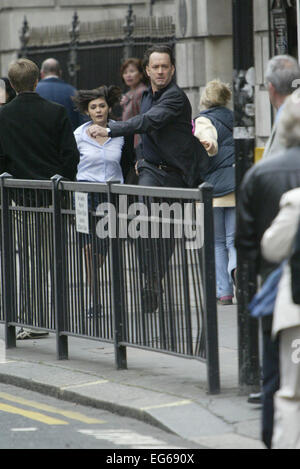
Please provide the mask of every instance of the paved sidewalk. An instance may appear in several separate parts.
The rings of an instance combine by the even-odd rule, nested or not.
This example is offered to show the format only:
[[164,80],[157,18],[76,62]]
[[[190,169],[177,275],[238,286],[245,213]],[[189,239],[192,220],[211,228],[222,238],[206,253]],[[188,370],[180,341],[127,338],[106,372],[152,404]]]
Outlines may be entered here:
[[212,396],[206,393],[206,365],[196,360],[188,359],[128,347],[127,352],[128,370],[115,370],[113,345],[87,339],[69,338],[69,361],[56,361],[56,338],[54,334],[42,339],[17,341],[17,348],[6,351],[4,345],[4,326],[0,324],[0,381],[27,388],[64,399],[109,410],[124,415],[143,420],[179,435],[206,448],[219,449],[264,449],[264,445],[260,442],[260,424],[261,410],[260,406],[247,404],[247,396],[239,395],[238,383],[237,332],[236,306],[225,306],[218,309],[221,382],[221,394]]

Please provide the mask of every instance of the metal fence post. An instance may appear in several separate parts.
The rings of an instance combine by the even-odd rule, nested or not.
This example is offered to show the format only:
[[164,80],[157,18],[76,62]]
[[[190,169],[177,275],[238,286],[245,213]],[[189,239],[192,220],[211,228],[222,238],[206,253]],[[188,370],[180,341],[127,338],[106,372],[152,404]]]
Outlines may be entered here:
[[65,324],[65,313],[66,315],[64,287],[65,283],[64,278],[62,241],[61,218],[61,193],[58,187],[60,182],[64,178],[60,175],[56,175],[51,178],[53,185],[52,193],[53,197],[53,234],[54,256],[54,302],[56,325],[56,352],[58,360],[68,359],[68,337],[62,334]]
[[[114,206],[115,210],[110,210],[109,215],[109,220],[110,226],[116,225],[116,237],[109,236],[110,264],[111,285],[112,303],[112,310],[114,325],[114,337],[115,357],[116,369],[127,369],[127,354],[126,347],[119,344],[123,339],[123,327],[124,329],[123,316],[125,312],[121,310],[125,303],[121,300],[125,297],[122,293],[124,287],[122,267],[122,255],[120,247],[120,242],[118,230],[118,205],[112,196],[111,189],[112,182],[107,182],[108,192],[108,201],[109,205]],[[115,216],[116,219],[111,218]]]
[[[236,173],[236,194],[237,206],[239,202],[238,193],[240,184],[246,172],[254,163],[255,131],[255,119],[254,86],[252,78],[254,73],[253,28],[253,0],[233,0],[232,4],[233,22],[234,79],[234,100],[235,120],[234,129]],[[260,383],[259,358],[258,322],[249,317],[248,304],[255,292],[256,275],[254,267],[238,249],[237,254],[237,287],[238,311],[239,384],[242,392],[251,392],[252,386],[259,387]]]
[[16,347],[16,327],[8,324],[12,321],[14,287],[14,283],[12,280],[12,259],[13,261],[12,250],[13,244],[9,208],[9,202],[8,191],[4,185],[5,179],[13,177],[7,173],[0,174],[1,188],[1,202],[2,208],[1,212],[2,234],[2,255],[1,253],[2,262],[1,266],[2,270],[2,282],[3,302],[2,306],[5,314],[5,344],[7,349]]
[[200,185],[201,198],[204,205],[204,235],[203,256],[202,254],[203,265],[204,315],[206,347],[208,390],[210,394],[216,394],[220,392],[220,374],[219,369],[218,334],[216,296],[215,260],[214,245],[214,230],[212,202],[213,186],[207,183]]

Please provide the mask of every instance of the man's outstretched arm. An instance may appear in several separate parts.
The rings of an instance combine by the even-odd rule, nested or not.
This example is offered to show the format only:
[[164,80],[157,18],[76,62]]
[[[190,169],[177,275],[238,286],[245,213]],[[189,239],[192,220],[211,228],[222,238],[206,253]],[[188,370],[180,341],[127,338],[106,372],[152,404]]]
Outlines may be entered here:
[[[182,95],[178,93],[168,95],[150,109],[146,113],[138,115],[124,122],[113,122],[109,124],[109,129],[110,127],[112,137],[127,136],[134,134],[141,134],[146,133],[151,130],[157,130],[165,126],[176,119],[180,114],[184,105],[184,99]],[[106,128],[95,125],[89,126],[89,132],[92,137],[100,136],[105,137],[109,135]]]

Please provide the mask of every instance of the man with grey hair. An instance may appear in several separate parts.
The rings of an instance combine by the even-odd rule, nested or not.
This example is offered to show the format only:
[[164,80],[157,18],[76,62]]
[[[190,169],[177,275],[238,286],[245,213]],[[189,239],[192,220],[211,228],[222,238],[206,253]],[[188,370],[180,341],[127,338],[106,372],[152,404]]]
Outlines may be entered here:
[[295,58],[287,55],[279,55],[272,58],[268,63],[265,75],[266,85],[268,90],[270,102],[274,107],[276,111],[276,115],[275,120],[269,140],[268,140],[264,151],[263,158],[269,157],[275,155],[283,149],[283,145],[278,138],[277,131],[277,126],[284,103],[286,99],[296,88],[299,83],[300,77],[300,68]]
[[[266,158],[254,166],[246,173],[239,190],[237,213],[237,223],[235,243],[239,253],[243,258],[248,260],[263,282],[268,276],[277,266],[267,261],[262,257],[260,243],[264,233],[278,213],[280,197],[286,192],[300,186],[300,152],[295,149],[289,151],[285,148],[270,158]],[[273,416],[274,412],[273,399],[275,393],[279,387],[279,359],[278,340],[272,340],[272,315],[262,317],[261,321],[263,341],[263,411],[262,438],[267,447],[271,447],[273,428]],[[299,99],[297,94],[295,99]]]
[[[275,119],[270,136],[266,144],[262,158],[265,159],[273,156],[281,152],[284,148],[283,142],[278,137],[277,128],[281,113],[286,99],[295,89],[299,83],[300,75],[300,68],[295,58],[288,55],[278,55],[269,60],[265,73],[266,86],[268,90],[270,102],[276,111]],[[261,401],[261,393],[256,394],[250,394],[247,402],[258,403]]]
[[73,129],[74,130],[84,122],[84,118],[74,109],[74,104],[71,98],[76,92],[75,88],[61,79],[62,71],[59,62],[54,58],[48,58],[41,65],[41,79],[37,85],[36,92],[45,99],[61,104],[65,107]]
[[[272,262],[281,262],[285,259],[290,257],[290,261],[285,265],[276,300],[272,328],[273,336],[279,337],[280,361],[280,388],[275,397],[275,411],[273,447],[277,449],[300,449],[300,364],[298,359],[299,353],[294,353],[295,345],[300,337],[300,310],[299,299],[296,294],[298,285],[300,285],[300,276],[297,268],[300,256],[299,250],[300,246],[299,232],[296,238],[296,234],[299,224],[300,202],[300,187],[284,194],[280,202],[281,210],[269,229],[264,234],[261,247],[264,258]],[[286,148],[284,157],[290,161],[299,159],[300,133],[300,88],[286,100],[278,127],[279,138],[282,139]],[[295,236],[297,241],[294,247]]]

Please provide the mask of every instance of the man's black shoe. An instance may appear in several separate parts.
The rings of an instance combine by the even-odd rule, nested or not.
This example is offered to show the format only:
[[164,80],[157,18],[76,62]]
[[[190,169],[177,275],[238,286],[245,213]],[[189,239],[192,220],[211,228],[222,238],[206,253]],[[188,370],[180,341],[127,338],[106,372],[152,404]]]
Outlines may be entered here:
[[144,287],[142,291],[142,304],[143,302],[144,313],[148,314],[155,313],[157,309],[159,304],[158,297],[158,291],[154,289],[148,287]]
[[49,332],[45,331],[37,330],[28,330],[22,328],[17,332],[16,339],[17,340],[21,340],[36,339],[43,338],[49,336]]
[[260,392],[258,393],[253,393],[249,394],[247,402],[253,404],[262,404],[262,393]]

